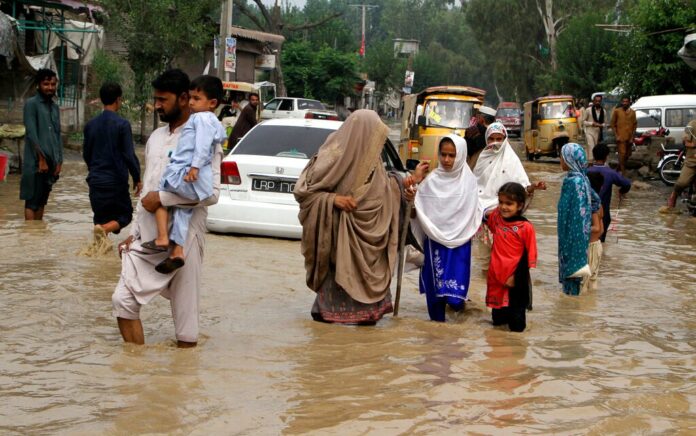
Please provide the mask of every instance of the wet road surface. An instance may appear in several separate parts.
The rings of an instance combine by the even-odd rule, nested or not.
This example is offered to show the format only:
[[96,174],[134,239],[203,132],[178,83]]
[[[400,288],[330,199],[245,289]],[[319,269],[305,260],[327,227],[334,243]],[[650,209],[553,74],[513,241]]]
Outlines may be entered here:
[[417,292],[417,272],[406,275],[399,318],[386,317],[376,328],[331,326],[312,322],[309,313],[314,295],[305,288],[303,262],[297,241],[208,234],[203,279],[200,344],[195,350],[176,350],[168,302],[160,297],[142,310],[147,346],[122,345],[111,311],[111,295],[121,267],[116,254],[95,258],[76,255],[90,240],[91,218],[83,163],[72,154],[48,206],[44,223],[24,223],[16,174],[0,187],[0,300],[3,310],[0,368],[0,431],[4,434],[162,434],[512,434],[694,434],[696,430],[696,302],[696,220],[684,216],[657,214],[669,190],[658,184],[632,191],[620,210],[618,230],[608,235],[598,291],[572,298],[561,294],[557,278],[555,212],[562,175],[556,161],[525,163],[532,180],[546,180],[550,190],[537,194],[527,216],[537,229],[540,267],[534,273],[534,310],[528,314],[528,330],[520,335],[492,326],[484,302],[485,283],[475,258],[470,302],[462,314],[449,314],[448,324],[429,323],[424,300]]

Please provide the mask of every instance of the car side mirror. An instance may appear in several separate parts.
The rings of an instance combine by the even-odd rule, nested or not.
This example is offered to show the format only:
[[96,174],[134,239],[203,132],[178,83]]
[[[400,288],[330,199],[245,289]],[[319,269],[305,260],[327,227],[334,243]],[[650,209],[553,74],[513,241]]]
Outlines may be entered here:
[[419,115],[417,119],[417,125],[424,128],[426,127],[426,116],[422,115]]
[[420,162],[418,159],[407,159],[406,164],[406,169],[410,171],[414,171],[417,167]]

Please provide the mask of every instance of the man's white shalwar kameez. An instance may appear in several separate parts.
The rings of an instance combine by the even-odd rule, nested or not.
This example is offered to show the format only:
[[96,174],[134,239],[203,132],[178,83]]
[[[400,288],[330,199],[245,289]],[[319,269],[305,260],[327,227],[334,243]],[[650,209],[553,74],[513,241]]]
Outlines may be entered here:
[[[212,197],[194,207],[187,239],[184,246],[185,266],[170,274],[162,274],[155,271],[155,266],[169,256],[169,252],[156,252],[143,248],[140,244],[157,238],[157,228],[154,214],[145,210],[139,200],[131,232],[134,239],[128,251],[123,252],[121,277],[112,296],[113,316],[131,320],[139,319],[140,306],[149,303],[155,296],[160,295],[170,300],[175,328],[176,339],[185,342],[197,342],[199,330],[199,302],[204,243],[206,228],[207,206],[217,203],[220,189],[220,166],[222,158],[222,148],[218,145],[212,158],[213,180],[214,184]],[[162,175],[169,161],[170,154],[176,147],[182,129],[182,125],[171,132],[168,125],[154,131],[147,142],[145,153],[145,169],[143,181],[143,195],[158,189]],[[171,193],[160,191],[160,201],[164,207],[191,204],[191,200],[183,198]]]

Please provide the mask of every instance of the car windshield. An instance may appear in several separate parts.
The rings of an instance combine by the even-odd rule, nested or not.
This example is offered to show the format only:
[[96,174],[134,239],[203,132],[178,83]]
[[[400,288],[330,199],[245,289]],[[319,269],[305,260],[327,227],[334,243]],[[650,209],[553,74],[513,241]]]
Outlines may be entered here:
[[298,100],[298,108],[301,110],[309,109],[320,110],[325,110],[325,108],[321,102],[315,100],[299,99]]
[[502,109],[498,109],[496,113],[496,117],[519,117],[521,113],[519,109],[513,108],[500,108]]
[[566,101],[559,101],[555,102],[541,103],[539,112],[542,119],[559,119],[573,117],[575,117],[572,102]]
[[250,131],[233,150],[231,154],[237,154],[284,157],[307,159],[315,154],[320,146],[324,143],[329,134],[333,132],[333,129],[326,129],[303,126],[288,126],[266,125],[262,124]]
[[426,117],[426,126],[435,126],[451,128],[468,128],[473,108],[473,102],[450,100],[434,100],[432,99],[427,102],[423,113]]

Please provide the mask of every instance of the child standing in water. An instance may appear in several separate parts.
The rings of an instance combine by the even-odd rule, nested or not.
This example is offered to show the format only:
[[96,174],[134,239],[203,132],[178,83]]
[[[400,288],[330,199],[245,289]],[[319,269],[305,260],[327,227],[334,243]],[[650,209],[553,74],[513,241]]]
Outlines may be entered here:
[[520,183],[507,182],[498,190],[498,207],[486,212],[486,222],[493,235],[493,242],[487,280],[486,305],[492,309],[493,325],[508,325],[512,332],[523,332],[526,327],[526,311],[531,304],[531,287],[530,268],[536,268],[537,254],[535,231],[533,225],[522,215],[526,200],[526,190]]
[[586,174],[587,160],[583,147],[576,143],[567,143],[561,150],[561,156],[560,160],[561,168],[567,172],[563,182],[560,198],[558,204],[557,232],[558,238],[559,280],[563,287],[563,292],[569,295],[579,295],[582,281],[591,275],[590,268],[588,264],[588,249],[590,240],[592,213],[599,210],[600,202],[599,196],[593,191]]
[[463,309],[468,295],[470,279],[471,253],[471,240],[477,231],[483,216],[483,212],[478,199],[476,179],[467,164],[467,145],[464,139],[456,135],[447,135],[439,143],[439,165],[420,185],[416,193],[415,202],[416,217],[413,222],[414,233],[421,237],[421,245],[424,249],[425,261],[420,274],[420,293],[425,293],[430,320],[444,322],[447,304],[457,311]]
[[[600,203],[598,211],[592,213],[590,240],[588,251],[588,262],[590,269],[590,277],[582,283],[582,292],[589,290],[595,291],[597,287],[598,273],[603,251],[601,237],[604,233],[604,225],[603,221],[604,215],[604,209]],[[604,182],[604,176],[599,172],[588,172],[588,177],[591,186],[594,192],[599,196]]]
[[[189,106],[192,113],[184,126],[176,148],[170,158],[170,162],[164,172],[160,184],[160,190],[174,193],[195,202],[200,202],[213,195],[213,179],[211,163],[215,147],[226,139],[226,133],[222,125],[213,112],[222,98],[223,88],[221,80],[215,76],[203,75],[193,80],[190,85],[189,94]],[[189,208],[173,207],[171,231],[169,231],[169,213],[166,207],[160,207],[155,211],[158,233],[157,238],[141,245],[146,248],[159,251],[166,251],[172,242],[173,246],[169,257],[156,266],[157,271],[164,274],[170,273],[184,265],[184,246],[187,238],[189,225],[193,210]]]

